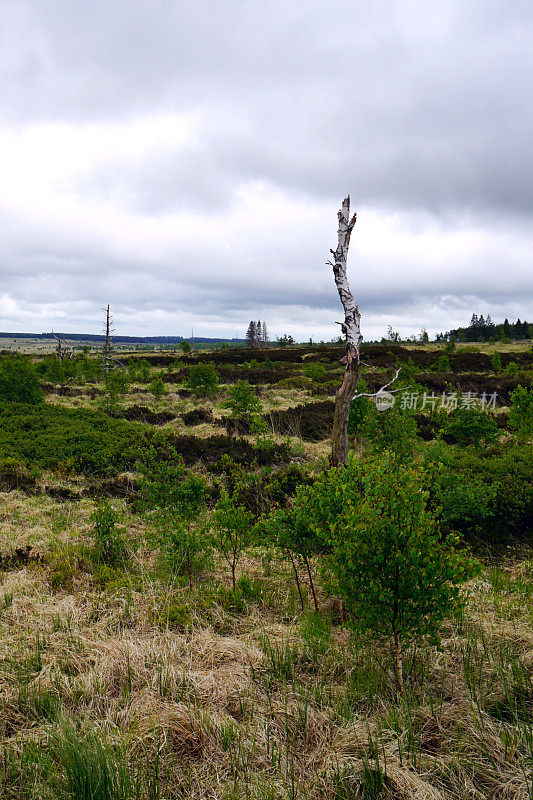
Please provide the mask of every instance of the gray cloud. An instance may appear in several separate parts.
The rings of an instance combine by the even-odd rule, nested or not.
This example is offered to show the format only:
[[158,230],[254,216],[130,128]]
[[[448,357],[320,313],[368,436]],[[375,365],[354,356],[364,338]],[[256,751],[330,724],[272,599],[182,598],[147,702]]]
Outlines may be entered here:
[[[295,3],[236,0],[229,5],[207,0],[191,5],[165,0],[94,0],[7,0],[0,12],[0,88],[3,98],[0,125],[21,148],[19,164],[36,163],[24,178],[25,196],[15,174],[0,200],[1,288],[13,302],[0,325],[18,327],[15,308],[38,328],[54,316],[89,325],[91,316],[68,316],[73,303],[87,303],[83,315],[110,299],[129,329],[155,323],[177,333],[184,315],[231,328],[258,309],[285,329],[304,324],[303,314],[319,319],[322,331],[336,329],[326,320],[339,315],[334,286],[324,262],[335,239],[335,211],[347,189],[360,213],[351,262],[360,303],[380,326],[382,313],[408,327],[417,308],[443,329],[450,314],[463,312],[463,301],[485,303],[492,314],[531,316],[531,242],[533,109],[529,97],[533,66],[533,9],[530,3],[493,0],[418,2],[332,0]],[[165,134],[165,119],[191,115],[193,131],[180,142]],[[162,132],[133,147],[140,123],[154,119]],[[48,141],[57,127],[72,152],[55,152]],[[113,147],[107,145],[105,126],[115,127]]]

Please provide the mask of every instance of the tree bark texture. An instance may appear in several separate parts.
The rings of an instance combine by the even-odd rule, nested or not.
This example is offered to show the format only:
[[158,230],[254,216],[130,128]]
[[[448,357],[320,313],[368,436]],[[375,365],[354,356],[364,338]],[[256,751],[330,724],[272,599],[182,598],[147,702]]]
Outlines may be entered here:
[[355,394],[359,377],[359,350],[362,339],[360,328],[360,313],[351,291],[347,276],[347,258],[351,234],[356,221],[356,213],[350,218],[350,199],[349,194],[343,201],[341,209],[338,213],[338,244],[336,250],[331,250],[335,263],[329,262],[332,266],[336,285],[345,314],[345,319],[340,328],[346,339],[346,355],[342,362],[347,365],[343,381],[336,394],[332,438],[331,466],[346,465],[348,456],[348,420],[350,405]]

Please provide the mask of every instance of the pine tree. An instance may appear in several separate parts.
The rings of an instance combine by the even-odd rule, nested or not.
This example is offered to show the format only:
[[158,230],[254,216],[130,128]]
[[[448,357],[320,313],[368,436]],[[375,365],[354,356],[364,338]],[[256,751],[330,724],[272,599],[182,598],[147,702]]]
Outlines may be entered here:
[[262,338],[262,324],[260,318],[257,322],[256,333],[256,340],[255,344],[256,348],[261,346]]
[[246,337],[246,343],[248,347],[255,347],[256,339],[256,323],[252,320],[249,325],[247,330]]

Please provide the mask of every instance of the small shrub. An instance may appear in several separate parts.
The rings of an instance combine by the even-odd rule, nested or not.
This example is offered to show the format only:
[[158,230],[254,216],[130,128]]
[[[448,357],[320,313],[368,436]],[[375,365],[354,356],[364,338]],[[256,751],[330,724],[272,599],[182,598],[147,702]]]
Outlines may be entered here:
[[499,353],[495,353],[492,358],[491,360],[491,364],[492,368],[495,372],[501,372],[502,370],[502,361],[501,356]]
[[151,518],[153,523],[152,540],[160,549],[162,558],[172,573],[177,574],[186,572],[192,590],[193,575],[199,572],[205,565],[208,548],[203,524],[202,513],[205,507],[207,486],[204,477],[186,472],[182,459],[170,450],[167,459],[160,459],[154,450],[146,463],[137,463],[137,470],[141,473],[140,484],[140,493],[142,502],[147,511],[151,512]]
[[312,384],[312,380],[305,376],[295,376],[280,380],[277,385],[281,388],[296,389],[307,389],[311,388]]
[[444,433],[447,438],[461,446],[488,446],[494,444],[498,437],[498,427],[493,417],[489,414],[478,409],[461,407],[449,415],[444,427]]
[[309,378],[315,380],[319,380],[325,377],[327,373],[327,371],[324,365],[318,362],[309,362],[305,367],[305,375]]
[[214,363],[210,362],[205,363],[201,362],[190,367],[189,377],[187,382],[187,386],[197,397],[215,397],[219,390],[219,374],[215,367]]
[[441,372],[450,372],[452,370],[449,358],[447,354],[442,354],[439,358],[435,366],[436,371]]
[[388,451],[394,453],[398,460],[405,461],[412,457],[417,441],[417,428],[415,419],[409,412],[395,406],[385,411],[378,411],[373,403],[369,403],[361,426],[361,434],[366,446],[371,452],[379,454]]
[[0,488],[4,490],[9,490],[17,488],[26,489],[35,485],[36,480],[35,475],[30,473],[27,468],[16,459],[11,457],[0,458]]
[[166,387],[160,374],[149,384],[148,389],[154,396],[158,401],[167,393]]
[[0,358],[0,401],[38,404],[42,402],[44,397],[35,369],[29,359],[18,356],[8,356]]
[[116,409],[120,399],[128,392],[128,375],[126,371],[121,369],[109,371],[105,377],[104,385],[105,391],[101,401],[101,406],[105,411],[112,412]]
[[127,559],[127,550],[122,531],[117,526],[117,518],[116,513],[112,507],[107,502],[103,502],[95,511],[93,517],[94,553],[97,561],[109,567],[115,567],[123,565]]
[[528,389],[519,385],[513,392],[511,396],[511,404],[509,414],[509,425],[511,429],[515,431],[517,438],[521,441],[528,441],[533,435],[533,389]]
[[388,452],[368,464],[350,456],[347,467],[332,469],[298,497],[315,529],[329,549],[327,562],[334,576],[336,586],[351,614],[351,622],[359,631],[387,637],[391,644],[398,690],[403,688],[402,655],[410,641],[425,639],[436,642],[442,622],[464,604],[459,585],[477,573],[477,564],[457,547],[458,540],[452,535],[442,538],[437,519],[428,506],[427,477],[419,465],[402,465]]
[[253,388],[247,380],[238,380],[236,384],[229,390],[228,400],[224,403],[224,407],[231,409],[231,418],[238,422],[251,423],[255,414],[262,412],[262,405],[256,396]]
[[505,373],[510,376],[514,376],[518,373],[519,369],[518,364],[515,362],[509,362],[506,367],[505,369]]

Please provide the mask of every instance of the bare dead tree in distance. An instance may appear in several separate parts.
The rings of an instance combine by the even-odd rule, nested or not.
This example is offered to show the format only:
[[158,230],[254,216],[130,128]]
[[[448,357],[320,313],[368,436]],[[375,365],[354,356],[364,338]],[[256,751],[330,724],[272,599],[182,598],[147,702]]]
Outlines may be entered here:
[[65,358],[69,357],[69,352],[66,346],[64,335],[58,336],[52,330],[52,336],[56,339],[57,343],[56,348],[56,354],[60,362],[64,362]]
[[105,327],[105,338],[103,350],[103,369],[104,375],[107,375],[110,369],[111,351],[112,348],[111,343],[111,334],[113,329],[111,328],[112,319],[110,315],[110,305],[108,304],[106,309],[104,310],[106,314]]

